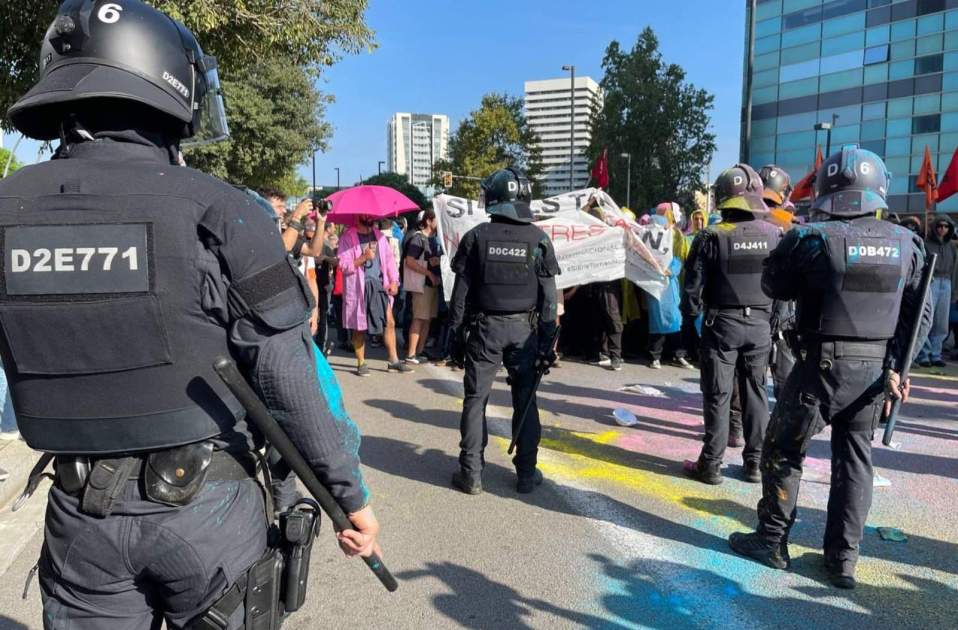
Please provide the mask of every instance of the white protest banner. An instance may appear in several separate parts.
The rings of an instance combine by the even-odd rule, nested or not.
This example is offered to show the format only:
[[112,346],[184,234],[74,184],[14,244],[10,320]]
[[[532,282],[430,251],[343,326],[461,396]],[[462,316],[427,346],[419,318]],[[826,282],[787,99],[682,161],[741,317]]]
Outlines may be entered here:
[[[627,278],[656,298],[662,295],[668,281],[664,273],[671,263],[673,242],[670,229],[657,225],[642,226],[626,218],[609,195],[599,189],[585,189],[542,200],[533,200],[530,205],[537,218],[536,223],[553,241],[562,273],[556,280],[559,289],[596,282]],[[439,235],[445,250],[442,265],[445,298],[450,299],[454,278],[449,265],[463,235],[478,224],[489,220],[480,202],[447,195],[439,195],[432,200],[439,222]],[[598,218],[582,210],[591,198],[604,218]]]

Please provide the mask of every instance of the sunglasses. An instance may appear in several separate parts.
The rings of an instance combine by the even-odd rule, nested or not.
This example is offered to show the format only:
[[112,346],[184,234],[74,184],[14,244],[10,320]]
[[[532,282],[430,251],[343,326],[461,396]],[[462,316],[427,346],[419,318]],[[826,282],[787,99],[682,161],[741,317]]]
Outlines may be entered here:
[[941,228],[947,229],[949,226],[946,224],[942,223],[935,225],[936,229],[943,229]]

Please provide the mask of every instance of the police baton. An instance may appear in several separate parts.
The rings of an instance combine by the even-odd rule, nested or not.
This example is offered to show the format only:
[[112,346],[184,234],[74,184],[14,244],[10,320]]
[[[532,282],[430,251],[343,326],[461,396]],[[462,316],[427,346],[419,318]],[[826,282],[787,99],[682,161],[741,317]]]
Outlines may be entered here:
[[[268,442],[279,452],[283,459],[296,474],[332,521],[337,530],[353,529],[354,525],[349,520],[347,516],[328,491],[320,482],[299,451],[243,377],[233,361],[224,357],[218,357],[213,364],[213,368],[247,412],[247,419],[258,428]],[[398,583],[383,563],[380,557],[374,552],[371,556],[362,558],[389,592],[397,591]]]
[[[905,363],[900,374],[900,384],[903,388],[909,377],[912,360],[914,356],[920,330],[921,322],[930,291],[930,287],[937,260],[937,254],[930,254],[922,273],[920,288],[920,301],[911,330],[909,339],[904,356]],[[899,410],[902,402],[901,398],[895,398],[892,402],[890,411],[887,416],[882,442],[886,446],[890,446],[896,423]]]
[[[533,401],[534,401],[543,376],[549,371],[549,366],[543,365],[537,369],[535,382],[532,390],[524,406],[519,422],[514,431],[507,453],[511,455],[515,449],[519,436],[524,425]],[[560,333],[561,326],[557,326],[551,338],[549,348],[554,349]]]

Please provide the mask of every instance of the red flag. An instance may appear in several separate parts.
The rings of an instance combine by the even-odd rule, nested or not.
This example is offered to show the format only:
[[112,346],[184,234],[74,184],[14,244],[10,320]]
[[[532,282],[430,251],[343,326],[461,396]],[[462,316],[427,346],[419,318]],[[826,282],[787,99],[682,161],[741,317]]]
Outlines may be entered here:
[[812,170],[795,185],[790,195],[789,200],[794,202],[812,198],[814,194],[814,187],[815,177],[823,161],[821,146],[817,145],[815,164]]
[[958,148],[956,148],[950,163],[945,172],[938,190],[938,202],[942,201],[958,192]]
[[594,165],[591,174],[594,185],[601,189],[607,188],[609,184],[609,175],[607,157],[607,149],[603,149],[602,153]]
[[926,144],[922,165],[916,181],[917,187],[923,189],[925,193],[925,203],[926,209],[931,209],[938,197],[937,176],[932,161],[929,147]]

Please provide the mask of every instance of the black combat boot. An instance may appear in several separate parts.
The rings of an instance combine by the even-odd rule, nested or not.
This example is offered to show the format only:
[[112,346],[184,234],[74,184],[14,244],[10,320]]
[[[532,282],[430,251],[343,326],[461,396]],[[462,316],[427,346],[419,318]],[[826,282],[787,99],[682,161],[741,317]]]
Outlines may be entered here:
[[744,464],[744,481],[751,483],[760,483],[762,480],[759,461],[746,461]]
[[683,464],[683,471],[688,477],[709,485],[720,485],[724,480],[719,467],[713,467],[703,463],[699,459],[698,461],[686,460]]
[[832,562],[826,558],[824,562],[825,568],[828,575],[829,582],[835,587],[840,589],[851,590],[856,588],[856,582],[853,570],[850,571],[845,569],[840,561]]
[[542,484],[543,480],[543,474],[537,468],[532,475],[518,477],[516,489],[520,493],[527,494],[532,492],[538,486]]
[[729,536],[729,545],[736,553],[751,558],[774,569],[787,569],[791,563],[787,548],[787,544],[783,542],[779,546],[771,545],[755,532],[749,533],[736,532]]
[[451,482],[453,486],[464,493],[471,495],[479,495],[482,491],[481,476],[469,473],[463,470],[459,470],[452,474]]

